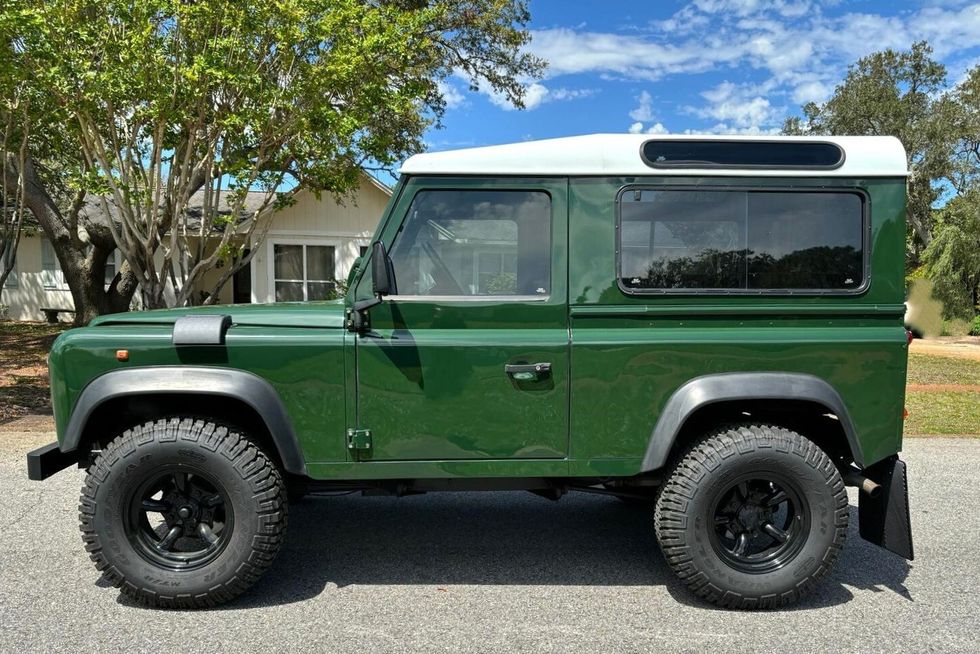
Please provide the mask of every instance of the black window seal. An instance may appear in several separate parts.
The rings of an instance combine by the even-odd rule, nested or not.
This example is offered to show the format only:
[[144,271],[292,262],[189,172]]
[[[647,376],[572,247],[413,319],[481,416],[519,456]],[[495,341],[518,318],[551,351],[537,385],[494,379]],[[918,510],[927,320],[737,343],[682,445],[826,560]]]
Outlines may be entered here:
[[[871,197],[864,188],[845,186],[809,186],[803,185],[771,186],[727,184],[723,185],[673,184],[661,185],[647,184],[629,184],[620,188],[615,199],[615,273],[617,286],[623,295],[636,297],[651,296],[746,296],[750,297],[761,296],[793,297],[858,296],[865,294],[871,286]],[[701,288],[635,289],[624,285],[622,281],[622,199],[625,194],[637,190],[670,191],[728,191],[790,193],[846,193],[860,196],[862,205],[862,266],[863,280],[860,286],[850,289],[753,289]]]
[[[839,169],[844,165],[846,158],[846,153],[843,147],[836,143],[826,140],[786,141],[777,141],[761,139],[745,139],[733,140],[711,139],[648,139],[641,144],[639,150],[641,160],[648,166],[654,169],[671,170],[685,169],[698,170],[718,169],[723,170],[776,170],[827,171]],[[802,145],[830,145],[836,148],[840,153],[840,159],[833,165],[775,165],[753,164],[721,164],[706,162],[657,162],[649,160],[646,156],[645,151],[646,145],[652,142],[693,143],[729,143],[752,144],[791,143]]]

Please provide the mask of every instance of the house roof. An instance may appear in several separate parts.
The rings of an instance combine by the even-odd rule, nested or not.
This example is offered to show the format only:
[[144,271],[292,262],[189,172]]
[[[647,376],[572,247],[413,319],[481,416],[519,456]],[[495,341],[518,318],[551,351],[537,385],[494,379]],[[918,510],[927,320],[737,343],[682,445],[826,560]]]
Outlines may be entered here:
[[[189,199],[185,211],[187,216],[186,223],[187,229],[192,230],[200,229],[201,221],[204,211],[204,202],[205,194],[204,190],[198,190]],[[246,193],[241,212],[240,220],[245,220],[261,207],[267,196],[266,191],[250,191]],[[100,216],[102,212],[102,204],[97,196],[89,196],[86,200],[85,212],[91,217]],[[220,215],[229,215],[232,209],[231,204],[232,196],[227,192],[222,192],[219,197],[217,210]],[[369,184],[389,196],[393,193],[391,189],[366,172],[361,172]],[[109,213],[118,224],[118,210],[112,199],[108,198]],[[213,228],[216,232],[223,231],[223,226],[218,225]]]
[[[711,136],[624,134],[593,134],[587,135],[421,154],[410,157],[400,169],[402,174],[471,175],[556,175],[583,176],[590,175],[695,176],[863,177],[906,177],[907,162],[904,149],[898,138],[882,136],[837,136],[815,137],[763,136]],[[844,153],[843,160],[837,167],[816,170],[781,167],[710,167],[696,161],[665,167],[648,165],[640,155],[644,144],[652,141],[717,141],[753,143],[828,143],[838,145]]]

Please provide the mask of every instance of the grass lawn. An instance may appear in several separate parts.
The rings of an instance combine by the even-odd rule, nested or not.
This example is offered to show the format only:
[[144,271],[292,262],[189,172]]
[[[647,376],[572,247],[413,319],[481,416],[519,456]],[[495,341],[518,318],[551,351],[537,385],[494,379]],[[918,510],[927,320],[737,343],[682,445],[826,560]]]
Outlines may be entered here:
[[51,414],[46,358],[52,342],[68,326],[60,324],[28,323],[5,321],[0,323],[0,423],[29,414]]
[[[931,350],[917,353],[914,346],[909,358],[908,387],[906,404],[909,414],[905,427],[905,435],[935,435],[980,436],[980,346],[971,346],[961,356],[956,353],[940,355]],[[0,323],[0,424],[30,414],[51,414],[46,359],[52,341],[68,326],[4,321]]]
[[923,384],[928,385],[947,385],[951,384],[970,385],[980,385],[980,360],[974,360],[966,358],[956,358],[911,352],[909,358],[909,365],[907,383],[911,385]]
[[905,427],[905,435],[955,435],[980,436],[980,359],[919,353],[912,351],[909,360],[908,383],[906,406],[909,413]]

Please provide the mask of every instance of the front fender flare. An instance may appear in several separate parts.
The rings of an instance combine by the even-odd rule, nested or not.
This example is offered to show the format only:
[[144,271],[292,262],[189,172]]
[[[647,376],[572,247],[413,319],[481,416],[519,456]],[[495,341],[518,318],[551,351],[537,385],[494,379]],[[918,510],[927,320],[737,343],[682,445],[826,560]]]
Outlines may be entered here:
[[235,369],[185,366],[154,366],[129,368],[110,372],[95,378],[85,387],[75,404],[65,430],[60,449],[64,452],[73,452],[79,447],[81,436],[92,414],[99,406],[112,399],[140,395],[177,394],[214,395],[232,398],[243,402],[255,410],[265,424],[287,472],[306,476],[306,466],[299,443],[285,407],[277,392],[269,382],[249,372]]
[[711,374],[693,379],[677,389],[668,400],[653,429],[642,464],[642,471],[646,472],[662,468],[667,461],[677,436],[684,424],[698,409],[714,403],[743,400],[780,400],[811,401],[827,407],[828,411],[836,415],[842,427],[855,462],[863,468],[864,457],[853,424],[842,399],[829,383],[813,375],[794,373],[764,372]]

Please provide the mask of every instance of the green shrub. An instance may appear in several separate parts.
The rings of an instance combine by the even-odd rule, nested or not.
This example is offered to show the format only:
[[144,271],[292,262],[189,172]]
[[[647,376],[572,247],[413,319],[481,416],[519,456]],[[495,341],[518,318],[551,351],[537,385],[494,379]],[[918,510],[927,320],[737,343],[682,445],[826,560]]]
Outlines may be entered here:
[[969,333],[970,335],[975,336],[980,336],[980,315],[974,317]]
[[970,333],[972,326],[970,322],[958,319],[943,320],[940,336],[946,336],[961,337]]

